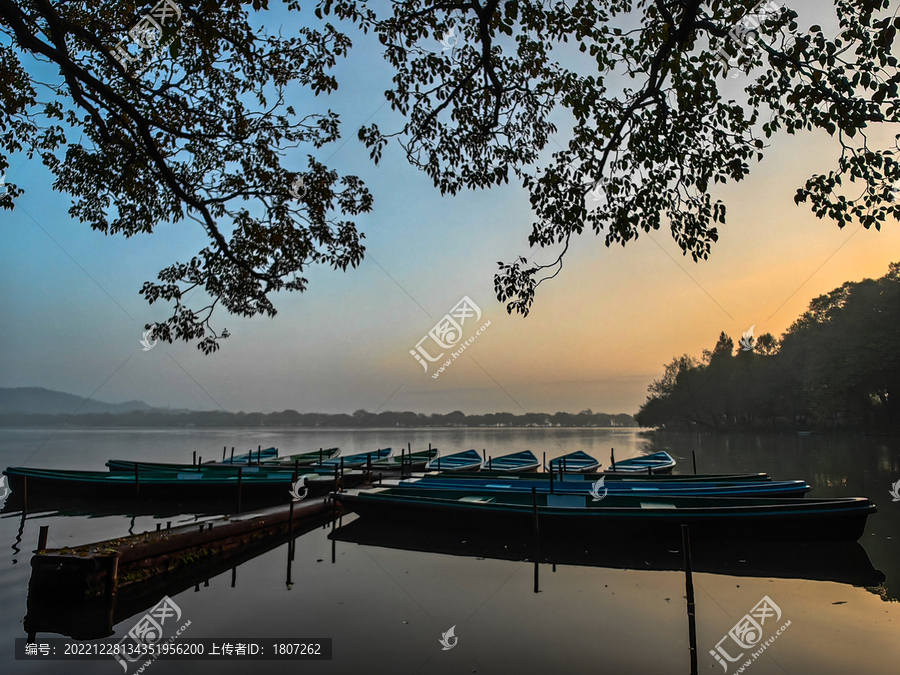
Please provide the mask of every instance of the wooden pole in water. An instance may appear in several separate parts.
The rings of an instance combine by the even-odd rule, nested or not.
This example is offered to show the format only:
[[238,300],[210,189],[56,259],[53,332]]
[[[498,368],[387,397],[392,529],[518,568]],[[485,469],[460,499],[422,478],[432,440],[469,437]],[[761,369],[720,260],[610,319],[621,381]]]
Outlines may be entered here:
[[539,530],[538,509],[536,488],[532,486],[531,490],[532,494],[533,508],[533,514],[534,534],[539,537],[540,534]]
[[320,464],[322,462],[323,454],[323,449],[324,448],[320,447],[319,454],[319,460]]
[[551,469],[550,474],[550,494],[554,494],[554,473]]
[[539,593],[539,564],[536,560],[534,563],[534,593]]
[[[546,454],[545,450],[542,454],[542,465],[545,471],[547,469],[546,458]],[[552,464],[552,459],[551,462]]]
[[334,488],[335,492],[336,492],[340,491],[340,487],[339,483],[338,472],[339,470],[337,465],[335,465],[334,470]]
[[238,467],[238,489],[237,510],[238,515],[241,513],[242,499],[242,481],[243,467]]
[[236,567],[232,567],[232,575],[231,586],[233,589],[236,585]]
[[104,591],[106,596],[113,596],[116,592],[117,576],[120,553],[116,552],[115,553],[99,556],[104,563],[105,571]]
[[261,445],[258,445],[257,460],[257,465],[260,465],[261,463]]
[[648,475],[652,475],[652,466],[647,465],[649,466],[647,467],[648,471]]
[[614,448],[611,448],[611,466],[613,473],[615,470],[615,461]]
[[201,463],[202,465],[202,457],[201,455],[198,459],[198,467]]
[[696,454],[695,451],[692,451],[693,469],[694,475],[697,475]]
[[193,451],[192,456],[192,464],[195,465],[197,464],[197,455],[196,451]]
[[223,449],[222,462],[224,462],[226,457],[227,447],[228,446],[223,446]]
[[47,541],[48,537],[49,526],[41,525],[39,531],[39,535],[37,547],[37,552],[42,552],[46,550]]
[[689,526],[683,523],[681,526],[685,566],[685,578],[687,602],[687,608],[689,628],[689,635],[691,666],[691,671],[692,675],[698,673],[696,637],[695,608],[694,593],[692,577],[692,565],[690,543]]
[[234,449],[233,445],[231,449],[230,461],[233,465],[234,461]]

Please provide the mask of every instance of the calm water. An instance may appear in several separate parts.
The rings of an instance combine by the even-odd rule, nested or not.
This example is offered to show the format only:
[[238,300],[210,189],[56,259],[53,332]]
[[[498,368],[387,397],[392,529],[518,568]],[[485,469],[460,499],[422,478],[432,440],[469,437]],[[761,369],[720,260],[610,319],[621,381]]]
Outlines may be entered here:
[[[192,624],[183,637],[333,638],[333,662],[155,661],[151,673],[518,673],[690,673],[689,647],[681,553],[616,541],[573,541],[535,553],[531,545],[503,535],[471,537],[448,534],[439,522],[428,532],[371,526],[351,515],[336,529],[316,528],[298,537],[288,585],[288,547],[285,543],[246,561],[233,570],[214,570],[207,579],[190,579],[188,587],[166,589]],[[447,452],[475,447],[496,455],[527,448],[551,458],[580,448],[608,463],[610,446],[618,459],[664,448],[679,460],[676,472],[691,473],[691,451],[696,451],[699,472],[767,471],[776,479],[805,478],[816,496],[867,496],[879,506],[858,546],[781,546],[722,544],[696,548],[694,557],[699,673],[724,673],[709,652],[764,595],[777,604],[791,625],[744,672],[763,674],[895,673],[900,659],[900,506],[888,492],[900,475],[899,439],[757,436],[651,435],[632,430],[440,430],[347,431],[255,430],[242,436],[226,431],[188,430],[61,431],[5,430],[0,435],[0,465],[103,470],[107,458],[190,462],[191,450],[206,458],[221,457],[222,447],[278,446],[283,453],[340,445],[347,454],[410,442],[415,450],[432,443]],[[40,525],[50,525],[50,547],[86,543],[156,528],[156,517],[120,515],[97,517],[36,513],[24,520],[9,512],[0,519],[0,662],[4,673],[122,673],[115,660],[31,663],[13,660],[13,638],[25,636],[25,615],[63,631],[90,625],[91,617],[58,613],[53,607],[26,608],[30,562]],[[148,608],[136,605],[115,612],[115,635],[121,638]],[[453,625],[458,646],[444,652],[438,640]],[[190,522],[193,514],[160,519]],[[37,639],[61,635],[44,628]],[[731,675],[745,659],[728,668]]]

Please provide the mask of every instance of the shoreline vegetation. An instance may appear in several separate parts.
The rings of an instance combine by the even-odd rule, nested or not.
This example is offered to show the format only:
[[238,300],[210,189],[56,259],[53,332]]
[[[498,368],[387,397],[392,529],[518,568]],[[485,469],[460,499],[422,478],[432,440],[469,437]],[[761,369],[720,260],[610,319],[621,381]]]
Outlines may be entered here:
[[631,415],[598,413],[586,410],[576,414],[560,412],[554,414],[536,413],[517,415],[510,413],[494,413],[482,415],[466,415],[459,411],[443,414],[427,414],[408,412],[394,412],[370,413],[362,409],[351,414],[300,413],[293,410],[269,413],[254,413],[214,411],[168,412],[153,410],[122,413],[58,414],[26,414],[10,413],[0,414],[0,427],[15,427],[26,428],[39,427],[96,428],[112,427],[159,428],[255,428],[265,427],[322,428],[361,428],[496,427],[564,427],[631,428],[639,426]]
[[640,426],[672,431],[755,432],[852,431],[894,435],[900,430],[900,263],[891,263],[885,277],[846,283],[828,293],[812,300],[808,308],[779,339],[767,333],[755,338],[746,333],[737,346],[724,331],[711,351],[705,350],[699,359],[685,353],[665,366],[665,375],[648,386],[649,396],[634,418]]

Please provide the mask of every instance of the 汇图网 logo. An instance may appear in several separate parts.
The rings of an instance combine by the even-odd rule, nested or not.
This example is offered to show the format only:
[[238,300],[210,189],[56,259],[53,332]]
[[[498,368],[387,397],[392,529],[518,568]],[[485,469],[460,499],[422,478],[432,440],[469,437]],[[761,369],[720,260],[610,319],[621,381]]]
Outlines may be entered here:
[[[773,636],[762,643],[765,623],[767,619],[775,619],[770,624],[781,620],[782,611],[768,596],[764,596],[749,612],[742,617],[716,645],[715,650],[708,651],[723,668],[727,674],[730,663],[735,663],[745,656],[746,651],[741,651],[736,656],[732,656],[730,650],[748,650],[758,645],[761,647],[750,654],[750,658],[743,663],[737,672],[741,672],[753,662],[782,632],[792,622],[788,621],[774,632]],[[730,638],[737,647],[731,645],[726,649],[723,643]]]
[[[450,313],[444,316],[416,345],[410,352],[422,366],[424,371],[429,371],[427,362],[436,362],[444,356],[445,352],[441,351],[437,356],[432,356],[429,350],[433,352],[458,346],[458,351],[450,353],[452,358],[444,363],[432,377],[436,377],[472,343],[490,323],[490,321],[480,328],[468,339],[462,341],[466,320],[479,321],[482,314],[481,310],[467,295],[453,307]],[[430,338],[437,347],[429,346],[427,350],[423,343]]]
[[459,638],[454,635],[455,625],[446,632],[442,634],[442,638],[438,641],[443,645],[443,651],[449,650],[456,646]]
[[[592,501],[598,501],[603,499],[607,494],[607,489],[604,484],[605,476],[604,476],[592,484],[590,491],[592,497]],[[599,493],[602,488],[602,495]]]

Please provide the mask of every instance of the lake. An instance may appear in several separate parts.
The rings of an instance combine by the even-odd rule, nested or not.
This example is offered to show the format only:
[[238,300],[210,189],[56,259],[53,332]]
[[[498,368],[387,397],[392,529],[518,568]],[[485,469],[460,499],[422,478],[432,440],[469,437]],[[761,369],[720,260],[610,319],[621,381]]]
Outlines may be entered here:
[[[336,529],[317,527],[297,538],[292,562],[287,542],[170,595],[191,624],[183,638],[333,638],[332,661],[157,661],[146,670],[156,673],[486,673],[690,673],[690,662],[682,552],[613,540],[577,539],[539,550],[502,532],[464,539],[445,532],[440,522],[421,532],[376,527],[348,514]],[[699,473],[768,472],[776,479],[804,479],[814,488],[810,496],[866,496],[879,506],[858,546],[718,544],[696,547],[693,558],[699,673],[735,673],[750,654],[724,668],[710,653],[765,596],[779,610],[778,625],[791,624],[775,637],[771,619],[762,630],[769,646],[742,672],[798,675],[839,673],[894,674],[900,659],[900,502],[891,501],[890,489],[900,478],[900,439],[865,437],[661,434],[632,429],[454,429],[339,430],[274,429],[230,430],[3,430],[0,434],[0,465],[103,470],[107,458],[189,462],[193,451],[205,459],[219,459],[223,450],[276,446],[282,454],[339,445],[346,454],[384,447],[423,449],[431,442],[445,453],[477,447],[495,456],[527,448],[548,459],[581,449],[607,463],[613,446],[617,460],[664,448],[679,461],[675,473],[691,473],[694,455]],[[60,637],[49,626],[83,626],[94,618],[27,605],[30,560],[40,525],[49,525],[49,547],[72,546],[156,528],[156,524],[192,522],[196,516],[65,515],[58,513],[3,514],[0,523],[0,657],[5,673],[123,673],[115,660],[31,662],[13,660],[13,640],[26,637],[25,617],[45,628],[36,638]],[[124,636],[147,609],[137,606],[131,615],[125,607],[115,613],[115,637]],[[458,642],[443,650],[440,640],[452,626]]]

